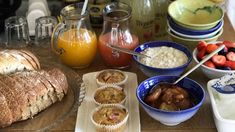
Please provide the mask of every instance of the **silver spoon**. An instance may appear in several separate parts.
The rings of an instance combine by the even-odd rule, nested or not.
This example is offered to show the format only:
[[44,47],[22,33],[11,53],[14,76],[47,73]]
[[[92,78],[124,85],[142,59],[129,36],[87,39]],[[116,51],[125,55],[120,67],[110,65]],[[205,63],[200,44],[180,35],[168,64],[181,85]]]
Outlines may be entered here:
[[136,52],[128,49],[123,48],[109,44],[108,47],[109,47],[115,50],[129,54],[134,55],[141,57],[145,57],[152,58],[150,56]]
[[150,89],[150,93],[154,92],[157,87],[159,87],[159,85],[175,85],[185,77],[188,75],[200,66],[205,62],[208,60],[217,53],[225,47],[225,45],[222,45],[214,51],[208,55],[195,66],[187,72],[185,73],[179,78],[174,82],[173,83],[165,82],[160,82],[153,86],[151,90]]

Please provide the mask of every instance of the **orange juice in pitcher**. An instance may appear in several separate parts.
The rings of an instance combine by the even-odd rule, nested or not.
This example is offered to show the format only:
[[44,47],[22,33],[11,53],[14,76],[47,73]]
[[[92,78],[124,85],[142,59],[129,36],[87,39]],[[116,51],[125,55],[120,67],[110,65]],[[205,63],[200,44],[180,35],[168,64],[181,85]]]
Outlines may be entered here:
[[64,51],[60,56],[62,62],[69,66],[74,67],[85,67],[89,65],[92,61],[96,54],[97,42],[96,35],[90,31],[89,31],[85,29],[80,29],[79,33],[76,32],[79,32],[75,29],[71,29],[67,31],[66,31],[59,36],[58,41],[58,45],[57,45],[59,49],[63,49]]
[[87,11],[84,15],[80,15],[81,9],[81,3],[77,3],[79,4],[75,4],[67,6],[63,9],[62,8],[61,14],[63,17],[63,21],[55,29],[52,38],[52,43],[51,43],[53,51],[54,51],[59,55],[60,59],[64,64],[73,68],[84,68],[90,65],[94,58],[95,58],[97,46],[97,41],[96,34],[92,31],[88,17],[89,17]]

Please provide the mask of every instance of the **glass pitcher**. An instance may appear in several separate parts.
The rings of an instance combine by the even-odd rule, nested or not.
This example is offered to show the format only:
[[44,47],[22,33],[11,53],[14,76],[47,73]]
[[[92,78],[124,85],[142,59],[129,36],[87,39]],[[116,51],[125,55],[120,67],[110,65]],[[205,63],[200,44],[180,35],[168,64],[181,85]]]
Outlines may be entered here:
[[132,56],[128,54],[116,51],[116,50],[111,49],[108,45],[114,45],[119,47],[128,49],[133,50],[139,43],[138,37],[130,32],[129,26],[131,14],[131,7],[126,4],[119,2],[120,3],[115,2],[115,3],[108,4],[104,9],[103,11],[104,21],[103,26],[103,30],[100,36],[99,37],[99,42],[98,47],[100,54],[106,65],[112,68],[116,68],[120,69],[129,67],[131,63],[132,59]]
[[65,7],[61,10],[62,22],[59,23],[54,30],[51,41],[51,47],[54,52],[58,54],[62,62],[67,65],[73,68],[84,68],[90,65],[90,64],[93,60],[96,54],[97,44],[97,40],[96,35],[93,31],[91,27],[89,19],[89,15],[87,11],[82,15],[81,14],[83,3],[79,3],[75,4],[72,4]]

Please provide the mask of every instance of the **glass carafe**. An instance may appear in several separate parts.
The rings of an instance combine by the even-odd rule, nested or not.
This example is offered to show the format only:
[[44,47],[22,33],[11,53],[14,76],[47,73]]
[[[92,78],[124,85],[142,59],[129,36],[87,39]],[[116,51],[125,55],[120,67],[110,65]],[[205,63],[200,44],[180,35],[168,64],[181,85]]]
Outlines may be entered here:
[[130,7],[131,5],[132,11],[131,24],[131,28],[133,31],[138,37],[141,44],[147,42],[152,41],[154,40],[155,32],[155,23],[154,25],[155,19],[155,8],[154,2],[157,0],[120,0],[125,3],[127,3]]
[[116,51],[117,50],[110,49],[108,45],[114,45],[119,47],[128,49],[133,50],[139,43],[138,37],[130,32],[129,23],[131,15],[131,7],[126,4],[120,2],[117,2],[109,4],[104,8],[103,13],[104,21],[103,26],[103,30],[100,36],[99,37],[99,41],[98,48],[101,56],[107,66],[112,68],[116,68],[120,69],[129,67],[132,61],[132,56],[128,54]]
[[73,68],[84,68],[90,65],[90,64],[93,60],[96,54],[97,44],[97,40],[96,35],[93,31],[91,27],[89,19],[89,15],[87,11],[82,15],[81,14],[83,3],[80,3],[76,4],[68,5],[61,10],[62,22],[59,23],[55,29],[52,36],[51,43],[52,50],[59,55],[60,58],[63,63]]

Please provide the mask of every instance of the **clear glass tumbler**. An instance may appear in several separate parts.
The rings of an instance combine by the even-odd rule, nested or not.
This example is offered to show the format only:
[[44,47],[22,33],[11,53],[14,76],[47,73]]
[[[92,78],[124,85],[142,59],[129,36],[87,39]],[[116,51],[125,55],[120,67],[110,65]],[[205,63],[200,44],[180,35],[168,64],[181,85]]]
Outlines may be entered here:
[[20,48],[25,47],[29,44],[30,40],[29,33],[28,24],[26,18],[22,16],[12,16],[5,20],[5,33],[6,41],[5,43],[7,48]]
[[51,36],[55,27],[58,23],[56,18],[52,16],[43,16],[45,17],[41,17],[37,19],[36,19],[35,36],[35,44],[39,45],[44,47],[44,46],[48,47],[50,44],[50,42]]

